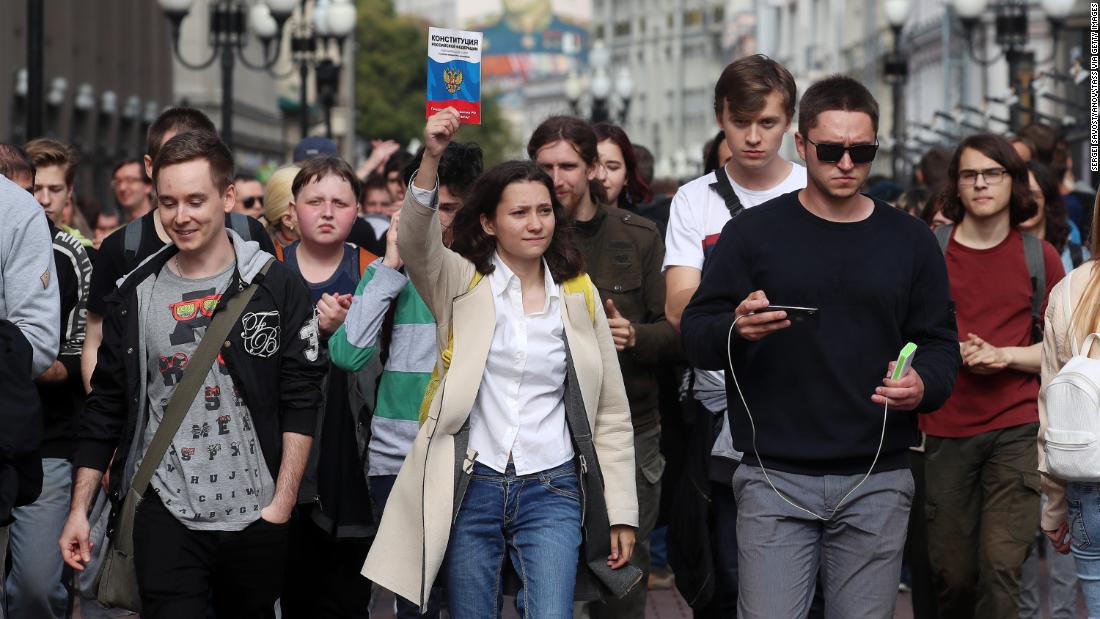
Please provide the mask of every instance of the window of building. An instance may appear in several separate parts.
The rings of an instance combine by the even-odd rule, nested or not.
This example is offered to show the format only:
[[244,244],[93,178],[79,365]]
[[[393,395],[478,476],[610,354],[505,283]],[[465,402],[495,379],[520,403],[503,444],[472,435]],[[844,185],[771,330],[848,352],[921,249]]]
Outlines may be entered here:
[[701,9],[693,9],[684,12],[684,26],[685,28],[702,26],[705,20],[705,12]]
[[632,30],[631,26],[631,22],[628,20],[624,20],[616,23],[614,27],[614,36],[626,36],[630,35]]

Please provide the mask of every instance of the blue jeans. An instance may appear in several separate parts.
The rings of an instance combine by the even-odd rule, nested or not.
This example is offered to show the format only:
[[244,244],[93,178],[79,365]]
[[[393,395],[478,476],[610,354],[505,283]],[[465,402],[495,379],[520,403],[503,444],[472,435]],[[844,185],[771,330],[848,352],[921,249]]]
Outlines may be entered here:
[[43,472],[42,492],[34,503],[14,509],[15,522],[9,526],[11,561],[12,567],[5,583],[6,610],[8,619],[30,618],[35,619],[62,619],[67,616],[68,594],[63,579],[65,567],[56,545],[68,514],[71,488],[72,466],[66,459],[44,458],[42,462]]
[[445,561],[448,607],[452,619],[487,619],[500,617],[503,597],[501,572],[507,555],[520,580],[521,589],[515,599],[520,616],[541,619],[571,619],[581,536],[581,499],[578,479],[573,463],[569,462],[542,472],[518,476],[510,462],[505,473],[499,473],[480,463],[475,463],[457,518],[452,528]]
[[1092,482],[1069,482],[1066,489],[1067,515],[1072,541],[1071,550],[1075,560],[1077,575],[1090,618],[1100,618],[1100,483]]

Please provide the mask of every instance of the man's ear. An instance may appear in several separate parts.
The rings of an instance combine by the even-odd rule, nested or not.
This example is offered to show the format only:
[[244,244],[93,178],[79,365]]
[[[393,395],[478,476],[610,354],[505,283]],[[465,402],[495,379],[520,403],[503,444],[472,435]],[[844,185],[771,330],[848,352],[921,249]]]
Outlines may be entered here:
[[228,213],[234,210],[236,202],[236,191],[235,184],[230,183],[225,191],[223,198],[223,203],[224,211]]
[[480,222],[484,232],[490,236],[495,236],[495,228],[493,222],[484,214],[480,214]]
[[795,143],[796,149],[801,159],[802,159],[805,163],[807,159],[805,150],[806,146],[805,140],[801,133],[797,132],[795,134]]
[[145,172],[147,177],[151,179],[153,175],[152,173],[153,161],[151,157],[147,153],[143,157]]

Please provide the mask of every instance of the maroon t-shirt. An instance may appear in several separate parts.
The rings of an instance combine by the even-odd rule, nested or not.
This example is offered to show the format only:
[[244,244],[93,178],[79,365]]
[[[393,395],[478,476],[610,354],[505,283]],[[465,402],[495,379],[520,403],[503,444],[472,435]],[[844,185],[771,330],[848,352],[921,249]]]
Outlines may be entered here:
[[[1022,234],[1014,230],[1000,244],[988,249],[973,249],[957,243],[953,234],[945,257],[950,281],[951,294],[956,305],[959,341],[966,341],[971,332],[997,347],[1022,347],[1032,344],[1032,286],[1027,267]],[[920,417],[921,429],[930,435],[940,437],[969,437],[989,431],[1038,422],[1037,401],[1040,383],[1039,376],[1009,369],[990,375],[976,374],[964,368],[960,371],[951,396],[941,410]],[[1043,308],[1051,288],[1065,275],[1062,263],[1054,247],[1044,241],[1043,248],[1046,277]]]

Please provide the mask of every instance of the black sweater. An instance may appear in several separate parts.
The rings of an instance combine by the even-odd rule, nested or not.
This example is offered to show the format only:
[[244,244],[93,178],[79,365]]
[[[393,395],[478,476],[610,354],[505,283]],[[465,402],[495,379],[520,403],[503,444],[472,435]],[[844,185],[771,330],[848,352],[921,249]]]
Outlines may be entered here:
[[884,410],[869,399],[884,377],[887,366],[909,340],[919,345],[913,364],[925,384],[924,399],[915,411],[890,411],[883,448],[875,471],[907,467],[906,449],[918,440],[916,413],[936,411],[950,395],[961,359],[945,264],[934,237],[923,223],[877,200],[871,217],[856,223],[836,223],[816,217],[802,206],[795,191],[750,209],[728,223],[704,268],[701,284],[682,317],[682,343],[689,361],[697,368],[726,370],[730,423],[735,447],[745,452],[745,463],[755,463],[752,428],[727,366],[727,338],[736,306],[754,290],[763,290],[772,304],[820,308],[819,325],[795,325],[754,343],[732,336],[731,360],[756,426],[756,446],[765,466],[794,473],[848,475],[866,472],[878,446]]

